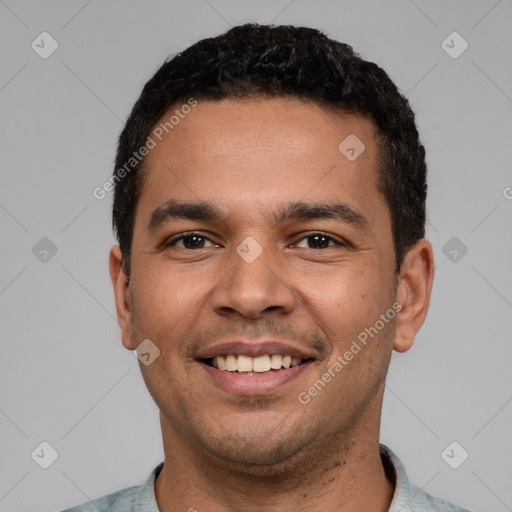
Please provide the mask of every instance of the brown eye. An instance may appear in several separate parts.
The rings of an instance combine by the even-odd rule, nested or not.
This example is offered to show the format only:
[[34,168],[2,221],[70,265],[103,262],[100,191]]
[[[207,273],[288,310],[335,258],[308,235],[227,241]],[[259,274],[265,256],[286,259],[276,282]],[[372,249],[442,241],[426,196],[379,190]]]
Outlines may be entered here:
[[315,235],[307,237],[308,241],[308,245],[310,248],[317,249],[321,249],[326,248],[330,246],[330,241],[333,241],[330,238],[323,235]]
[[164,248],[172,246],[178,247],[183,249],[187,249],[191,250],[200,249],[211,247],[218,247],[217,245],[211,242],[208,238],[204,236],[199,233],[189,233],[181,235],[170,240],[165,244]]
[[301,239],[295,246],[298,247],[318,250],[320,249],[324,249],[335,246],[345,246],[345,244],[336,240],[332,237],[326,234],[322,233],[313,233]]
[[194,249],[203,248],[205,242],[205,238],[197,235],[190,235],[183,237],[182,240],[184,248],[189,249]]

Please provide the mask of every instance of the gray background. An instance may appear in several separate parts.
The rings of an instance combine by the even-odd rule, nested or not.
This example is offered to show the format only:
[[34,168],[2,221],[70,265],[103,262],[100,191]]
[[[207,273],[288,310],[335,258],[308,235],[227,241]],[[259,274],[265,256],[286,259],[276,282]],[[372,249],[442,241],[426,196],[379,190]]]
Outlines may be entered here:
[[[166,57],[201,39],[248,21],[306,25],[322,29],[332,37],[353,45],[362,55],[384,67],[412,103],[428,154],[430,195],[428,236],[434,245],[437,268],[430,314],[410,353],[393,355],[383,413],[382,438],[401,457],[412,481],[429,492],[447,498],[476,511],[512,511],[512,388],[511,365],[512,289],[510,220],[512,207],[512,176],[510,169],[512,146],[512,4],[510,0],[454,1],[275,1],[195,0],[187,2],[53,1],[48,2],[0,0],[0,29],[2,64],[0,83],[2,169],[0,187],[0,220],[2,232],[0,295],[2,329],[0,387],[0,511],[52,512],[145,480],[151,469],[163,458],[157,410],[144,386],[135,357],[121,346],[107,264],[108,249],[114,242],[110,227],[110,197],[97,201],[91,192],[111,174],[117,136],[142,86]],[[60,456],[47,470],[42,469],[30,456],[43,440],[51,444]],[[470,456],[457,470],[447,464],[440,453],[455,440]],[[41,58],[30,46],[46,30],[60,45],[48,59]],[[467,50],[455,60],[440,45],[455,30],[470,44]],[[450,452],[452,464],[462,457],[461,447]],[[42,237],[50,239],[58,251],[43,253],[48,244]],[[451,39],[452,52],[461,49],[461,40]]]

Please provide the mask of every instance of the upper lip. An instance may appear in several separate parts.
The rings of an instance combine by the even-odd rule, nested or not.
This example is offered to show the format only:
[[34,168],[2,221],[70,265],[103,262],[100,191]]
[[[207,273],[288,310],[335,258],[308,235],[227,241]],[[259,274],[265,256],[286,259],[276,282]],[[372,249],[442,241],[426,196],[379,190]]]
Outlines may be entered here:
[[215,345],[201,349],[196,354],[196,359],[210,359],[217,356],[236,355],[243,355],[253,357],[257,357],[263,355],[289,355],[293,358],[302,359],[316,359],[315,355],[297,347],[285,343],[274,341],[270,341],[250,342],[242,340],[236,340]]

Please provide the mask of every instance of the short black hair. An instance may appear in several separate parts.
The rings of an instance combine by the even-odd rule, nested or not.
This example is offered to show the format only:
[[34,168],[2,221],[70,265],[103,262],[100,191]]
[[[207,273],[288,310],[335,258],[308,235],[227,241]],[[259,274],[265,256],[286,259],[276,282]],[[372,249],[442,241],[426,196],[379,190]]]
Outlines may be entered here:
[[119,139],[114,171],[115,185],[113,205],[113,226],[123,257],[123,267],[128,277],[136,208],[142,187],[144,158],[138,153],[146,144],[158,121],[176,104],[189,101],[264,98],[294,98],[315,103],[331,111],[358,114],[370,119],[376,130],[379,152],[379,189],[385,198],[390,210],[397,273],[400,268],[407,250],[425,235],[427,185],[425,155],[408,101],[400,92],[384,70],[356,54],[350,45],[333,40],[318,30],[305,27],[246,24],[231,29],[222,35],[201,40],[165,62],[145,85],[133,108]]

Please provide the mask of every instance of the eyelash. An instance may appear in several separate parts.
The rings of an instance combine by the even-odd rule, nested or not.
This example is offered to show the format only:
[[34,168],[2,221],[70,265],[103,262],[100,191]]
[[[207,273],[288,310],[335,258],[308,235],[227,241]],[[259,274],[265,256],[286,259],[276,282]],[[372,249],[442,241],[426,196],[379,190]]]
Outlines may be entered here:
[[[183,233],[175,237],[171,238],[164,242],[162,246],[162,250],[175,245],[178,242],[184,239],[196,236],[209,241],[213,243],[208,237],[204,235],[200,232],[193,232],[189,232]],[[326,233],[317,231],[318,232],[312,232],[304,236],[297,241],[294,245],[299,242],[306,239],[311,238],[315,236],[320,236],[325,238],[329,240],[329,242],[334,242],[334,245],[329,245],[327,248],[335,246],[346,247],[350,246],[347,242],[341,241],[336,239],[330,235]],[[192,249],[182,248],[188,250],[199,250],[197,249]],[[310,249],[313,250],[323,250],[321,249]]]

